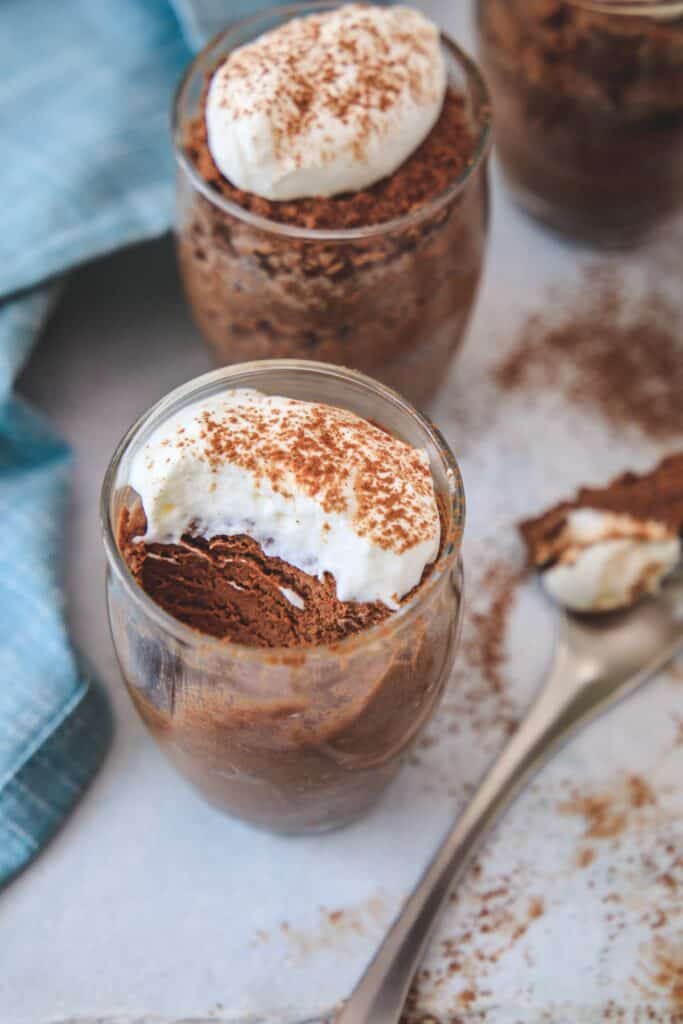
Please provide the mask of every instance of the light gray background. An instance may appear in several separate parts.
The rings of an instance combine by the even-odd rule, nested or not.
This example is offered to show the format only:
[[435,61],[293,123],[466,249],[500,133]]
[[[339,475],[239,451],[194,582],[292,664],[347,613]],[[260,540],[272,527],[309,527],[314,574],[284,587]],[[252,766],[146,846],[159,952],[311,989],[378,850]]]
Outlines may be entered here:
[[[0,1021],[4,1024],[44,1024],[69,1018],[138,1016],[140,1020],[268,1015],[287,1021],[327,1008],[347,992],[447,821],[502,741],[502,735],[444,737],[419,765],[410,766],[369,820],[334,836],[286,841],[250,831],[204,807],[175,776],[144,732],[121,686],[106,620],[103,596],[103,560],[97,524],[99,485],[113,447],[132,420],[166,391],[211,366],[182,300],[169,238],[100,261],[77,272],[20,382],[21,391],[48,415],[75,447],[74,492],[67,537],[69,614],[75,637],[111,696],[116,722],[115,742],[104,768],[66,826],[36,863],[6,891],[0,903]],[[514,872],[512,919],[541,891],[547,911],[479,986],[478,970],[425,998],[424,1010],[494,1024],[597,1021],[612,997],[635,1019],[651,1004],[662,1020],[674,1020],[668,993],[653,988],[648,967],[632,980],[651,937],[640,920],[659,895],[654,879],[632,867],[634,859],[655,854],[662,835],[681,845],[680,756],[671,747],[671,707],[681,707],[681,687],[666,677],[575,743],[517,805],[484,857],[484,881],[467,885],[444,927],[460,937],[483,888]],[[548,281],[571,281],[587,255],[544,234],[511,207],[496,177],[490,256],[476,317],[464,352],[432,412],[463,462],[469,499],[468,552],[473,577],[498,528],[587,479],[599,480],[631,463],[645,466],[660,452],[641,439],[613,437],[567,408],[532,408],[523,400],[511,405],[504,429],[495,423],[498,400],[485,376],[511,320],[540,301]],[[581,836],[581,822],[553,814],[555,790],[568,778],[587,784],[618,777],[638,769],[660,787],[656,815],[579,877],[566,867]],[[536,687],[552,641],[549,613],[534,593],[525,594],[513,620],[508,669],[520,711]],[[633,897],[627,938],[612,938],[601,899],[615,888]],[[469,42],[468,4],[422,3],[459,39]],[[461,943],[474,962],[485,939],[476,935]],[[344,926],[330,929],[327,911],[344,908]],[[682,936],[680,910],[668,937]],[[478,998],[470,1004],[462,993],[474,984]]]

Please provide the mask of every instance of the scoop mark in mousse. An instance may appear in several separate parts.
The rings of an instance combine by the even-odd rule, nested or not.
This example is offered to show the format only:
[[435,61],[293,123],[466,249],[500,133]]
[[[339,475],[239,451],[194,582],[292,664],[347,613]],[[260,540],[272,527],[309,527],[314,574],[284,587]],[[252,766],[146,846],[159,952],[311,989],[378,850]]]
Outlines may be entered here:
[[382,601],[392,608],[419,583],[426,566],[437,557],[440,541],[439,511],[427,454],[345,409],[238,389],[199,402],[171,418],[150,437],[131,469],[131,485],[140,496],[147,521],[144,542],[178,542],[186,531],[205,537],[245,533],[261,544],[266,555],[275,555],[316,576],[330,571],[336,580],[339,600]]

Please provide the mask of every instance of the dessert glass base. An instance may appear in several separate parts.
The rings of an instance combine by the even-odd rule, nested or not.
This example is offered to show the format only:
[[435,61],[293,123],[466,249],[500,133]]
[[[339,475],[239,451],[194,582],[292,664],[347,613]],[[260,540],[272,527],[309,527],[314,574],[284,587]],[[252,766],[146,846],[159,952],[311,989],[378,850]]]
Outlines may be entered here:
[[[237,25],[213,40],[193,63],[179,89],[174,115],[174,140],[178,166],[176,235],[180,272],[193,315],[219,365],[260,358],[305,358],[349,366],[376,377],[419,404],[426,402],[443,382],[448,367],[463,339],[475,299],[483,265],[488,226],[487,156],[489,147],[490,109],[485,85],[471,61],[449,39],[442,40],[451,89],[461,98],[467,127],[467,156],[460,174],[442,190],[387,221],[366,226],[313,228],[260,215],[227,197],[203,177],[189,152],[191,131],[201,113],[207,78],[215,66],[238,46],[294,16],[336,7],[335,3],[306,3],[276,9]],[[372,189],[364,198],[372,202]]]
[[515,199],[529,213],[560,233],[607,248],[630,247],[683,209],[683,15],[678,5],[665,2],[645,4],[614,0],[478,0],[479,51],[492,96],[496,122],[496,144],[506,178]]
[[[653,235],[676,215],[681,205],[678,195],[678,185],[662,181],[661,168],[655,176],[663,186],[661,190],[643,191],[640,182],[622,181],[621,186],[613,178],[599,182],[596,175],[591,176],[587,164],[579,174],[573,161],[558,161],[555,165],[540,153],[544,143],[536,147],[531,135],[522,148],[517,134],[503,129],[498,132],[497,147],[504,179],[516,204],[533,218],[560,235],[607,250],[629,249]],[[602,143],[595,162],[604,161],[607,144]],[[683,181],[683,116],[681,126],[681,173]],[[498,105],[505,110],[506,100]]]
[[[369,808],[390,781],[438,705],[455,656],[461,618],[462,582],[459,555],[465,509],[457,463],[436,430],[397,394],[359,374],[326,365],[293,360],[253,363],[211,373],[168,395],[133,427],[116,451],[104,482],[102,511],[105,545],[108,557],[107,599],[112,633],[125,684],[142,719],[180,773],[212,804],[257,826],[284,833],[316,832],[346,825]],[[374,421],[410,443],[427,449],[442,514],[443,539],[439,557],[411,598],[383,622],[333,644],[266,648],[233,644],[194,630],[163,611],[135,581],[117,545],[118,524],[125,509],[135,508],[136,496],[126,485],[131,459],[158,425],[185,405],[226,389],[240,387],[341,406]]]

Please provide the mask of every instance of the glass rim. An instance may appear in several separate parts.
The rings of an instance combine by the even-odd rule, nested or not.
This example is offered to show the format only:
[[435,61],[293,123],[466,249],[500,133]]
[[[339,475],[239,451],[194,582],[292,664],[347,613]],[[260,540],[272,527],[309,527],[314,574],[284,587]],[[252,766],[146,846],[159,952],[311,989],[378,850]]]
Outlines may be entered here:
[[[324,655],[331,651],[349,653],[395,631],[414,619],[427,598],[460,558],[466,511],[463,480],[457,461],[444,437],[432,421],[394,390],[358,371],[313,360],[274,359],[245,362],[207,372],[175,388],[156,402],[132,423],[116,446],[105,473],[100,494],[100,527],[109,570],[123,587],[129,599],[164,631],[186,646],[208,648],[234,658],[262,660],[272,658],[283,662]],[[449,483],[446,534],[439,553],[427,578],[412,598],[381,622],[333,643],[270,647],[249,646],[206,634],[178,620],[155,602],[137,582],[122,554],[117,541],[117,524],[112,522],[112,499],[118,487],[125,486],[116,480],[122,461],[142,431],[178,403],[191,398],[219,381],[227,382],[238,376],[293,369],[353,382],[382,397],[411,415],[437,449]]]
[[679,17],[683,17],[683,0],[569,0],[571,5],[591,12],[628,17],[642,17],[660,20],[672,20]]
[[317,10],[334,9],[340,6],[340,0],[298,0],[298,2],[282,4],[234,22],[217,34],[197,53],[183,73],[175,93],[172,106],[171,133],[176,163],[206,200],[224,212],[254,227],[273,234],[306,240],[343,242],[379,237],[388,233],[418,224],[450,202],[462,191],[488,154],[492,139],[492,106],[486,82],[476,62],[440,29],[441,43],[465,72],[470,94],[474,95],[481,122],[471,160],[456,179],[440,193],[416,209],[387,221],[363,227],[332,229],[315,229],[279,222],[252,212],[220,194],[207,183],[186,153],[182,143],[180,124],[180,107],[191,80],[199,64],[216,48],[234,35],[251,26],[255,27],[267,17],[282,15],[296,16]]

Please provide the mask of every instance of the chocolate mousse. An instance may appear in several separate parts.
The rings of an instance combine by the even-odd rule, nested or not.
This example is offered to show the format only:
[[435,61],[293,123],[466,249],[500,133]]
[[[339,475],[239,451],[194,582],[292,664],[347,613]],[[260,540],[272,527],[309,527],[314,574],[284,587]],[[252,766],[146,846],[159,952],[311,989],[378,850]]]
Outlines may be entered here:
[[629,0],[479,0],[480,52],[494,102],[498,148],[504,169],[516,196],[530,211],[560,230],[605,244],[625,244],[683,206],[683,16],[679,5],[668,3],[638,3]]
[[385,605],[378,603],[341,602],[337,597],[335,580],[327,573],[321,580],[278,558],[266,556],[258,543],[248,536],[202,538],[184,534],[180,544],[136,544],[135,538],[145,534],[144,514],[138,508],[137,513],[125,510],[122,517],[119,540],[122,552],[137,581],[155,602],[180,621],[206,634],[251,646],[276,647],[331,643],[383,621],[391,612]]
[[[196,73],[205,76],[199,102],[185,113],[181,91],[176,137],[181,168],[178,249],[183,280],[197,322],[221,363],[268,357],[301,357],[348,365],[379,377],[415,401],[425,401],[436,390],[465,331],[481,272],[487,224],[488,197],[485,162],[490,114],[481,82],[463,57],[423,16],[409,8],[382,8],[353,4],[328,12],[295,19],[239,49],[207,54]],[[274,80],[261,84],[264,66]]]
[[427,453],[345,409],[236,388],[188,406],[161,424],[133,459],[118,523],[118,547],[135,581],[153,602],[191,631],[178,645],[151,643],[148,629],[129,629],[122,665],[130,693],[142,718],[181,771],[213,803],[252,822],[282,831],[321,829],[344,823],[368,808],[398,768],[400,759],[437,705],[453,658],[460,611],[459,581],[450,574],[431,580],[435,563],[454,542],[444,502],[437,494]]
[[576,611],[608,611],[630,605],[644,594],[656,591],[665,577],[679,565],[683,553],[681,542],[683,535],[683,452],[665,458],[653,471],[641,475],[625,473],[603,488],[583,487],[574,499],[560,503],[536,518],[523,522],[519,528],[526,545],[530,564],[541,571],[546,588],[557,601]]

